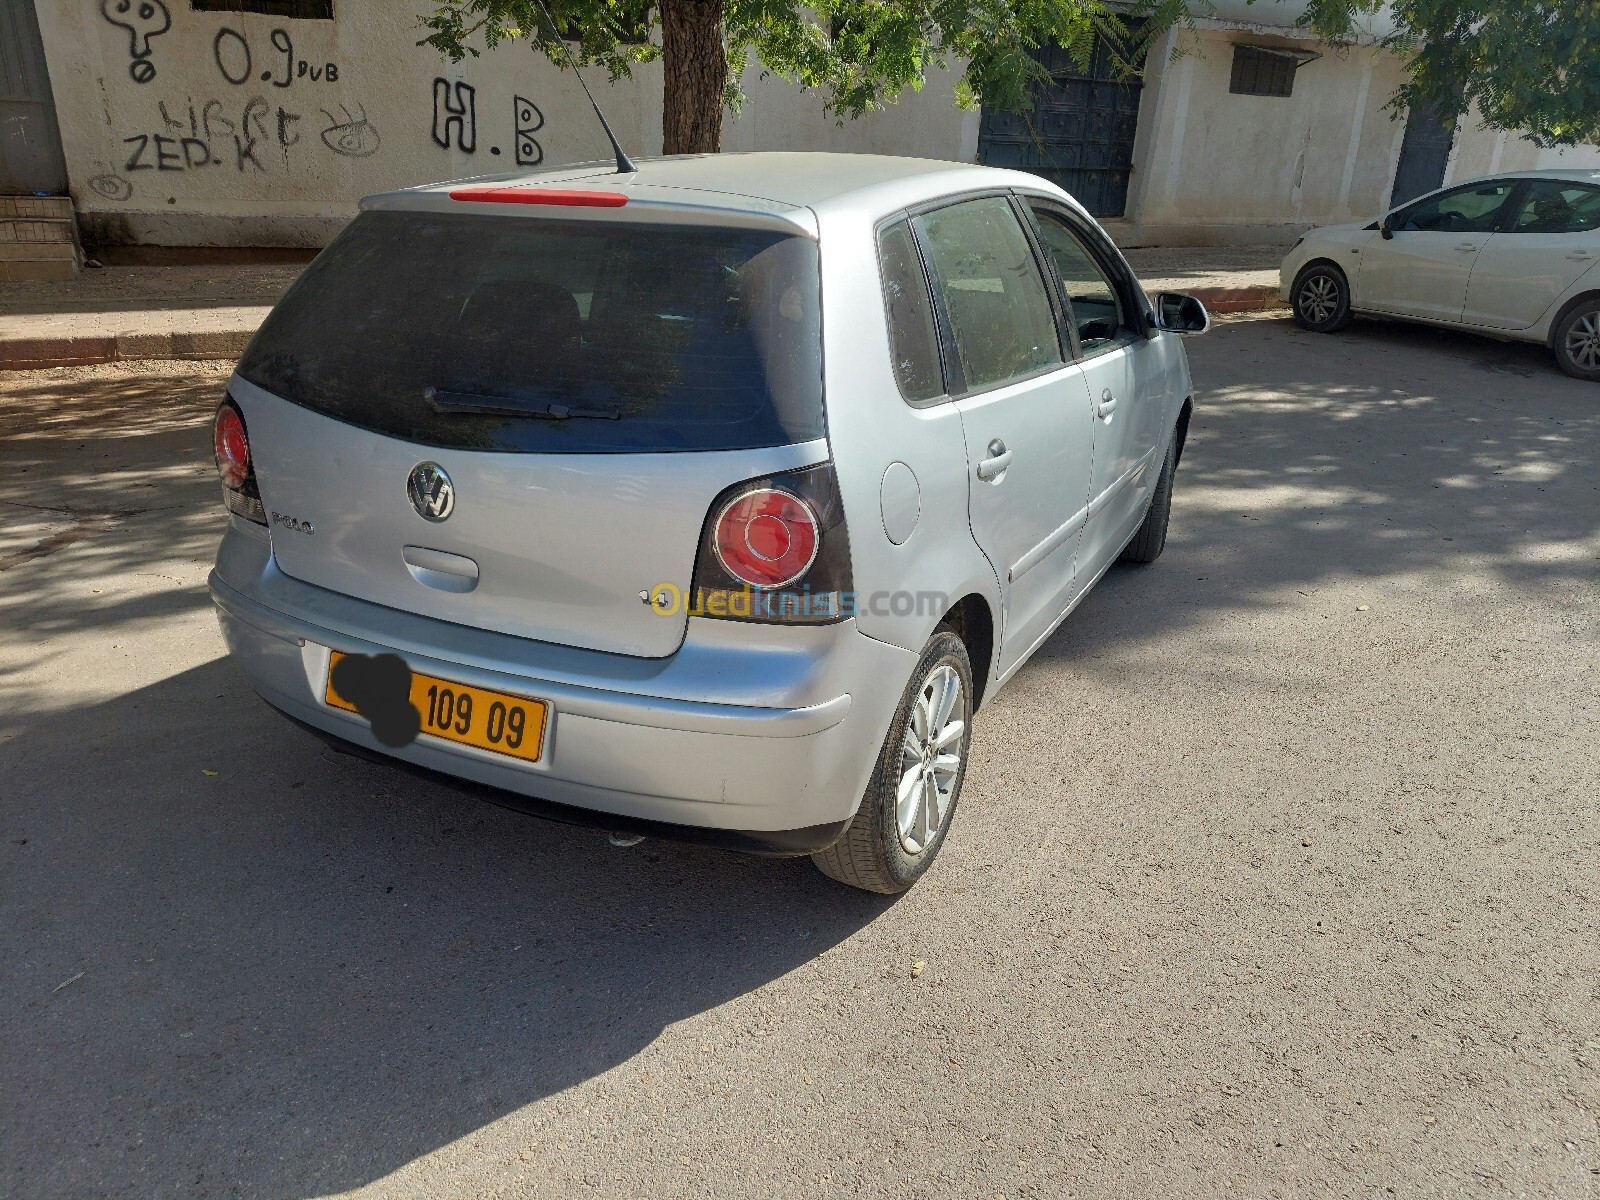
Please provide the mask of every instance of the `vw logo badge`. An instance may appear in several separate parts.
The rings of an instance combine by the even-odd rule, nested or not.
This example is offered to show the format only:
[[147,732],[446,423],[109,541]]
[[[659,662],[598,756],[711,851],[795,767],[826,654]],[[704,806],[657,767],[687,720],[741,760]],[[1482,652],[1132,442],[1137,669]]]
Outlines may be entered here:
[[414,467],[409,475],[407,488],[411,503],[420,516],[431,522],[442,522],[451,515],[456,500],[452,481],[443,468],[433,462],[423,462]]

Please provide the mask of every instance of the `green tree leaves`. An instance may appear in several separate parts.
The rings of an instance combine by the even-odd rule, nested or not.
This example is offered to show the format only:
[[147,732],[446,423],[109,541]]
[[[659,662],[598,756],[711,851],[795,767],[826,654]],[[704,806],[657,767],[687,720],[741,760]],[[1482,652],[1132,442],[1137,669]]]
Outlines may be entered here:
[[[1128,8],[1100,0],[780,0],[724,0],[724,47],[729,67],[723,105],[738,110],[740,74],[753,54],[765,69],[823,94],[830,112],[842,121],[890,103],[907,89],[920,89],[932,68],[967,64],[955,92],[963,105],[1025,111],[1029,86],[1043,74],[1031,50],[1055,42],[1085,62],[1099,32],[1130,70],[1173,24],[1213,12],[1209,0],[1142,0]],[[1600,0],[1394,0],[1388,5],[1398,28],[1383,43],[1410,60],[1409,79],[1392,102],[1398,107],[1433,102],[1447,117],[1477,108],[1488,125],[1528,134],[1543,146],[1600,140]],[[546,0],[557,28],[568,38],[581,65],[602,65],[614,81],[659,56],[658,11],[649,0]],[[425,22],[427,42],[454,60],[473,53],[477,37],[490,49],[509,39],[527,39],[561,66],[565,62],[533,0],[438,0]],[[1251,0],[1262,5],[1293,4],[1300,23],[1331,42],[1350,42],[1365,18],[1384,9],[1387,0]]]
[[[1460,117],[1475,105],[1485,125],[1526,135],[1542,146],[1600,141],[1600,0],[1394,0],[1391,7],[1398,30],[1384,39],[1387,46],[1409,59],[1409,79],[1391,103],[1400,108],[1432,103],[1446,116]],[[1384,0],[1310,0],[1301,22],[1331,41],[1348,40],[1361,16],[1384,8]]]

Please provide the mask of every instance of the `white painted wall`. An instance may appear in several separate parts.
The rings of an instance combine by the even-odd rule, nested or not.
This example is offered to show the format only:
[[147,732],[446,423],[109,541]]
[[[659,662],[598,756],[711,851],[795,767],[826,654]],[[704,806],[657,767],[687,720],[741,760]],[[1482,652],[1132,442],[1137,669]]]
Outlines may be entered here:
[[[1387,209],[1406,124],[1386,107],[1405,77],[1402,59],[1370,43],[1340,48],[1320,45],[1284,24],[1261,23],[1261,16],[1286,16],[1290,7],[1233,5],[1253,21],[1212,19],[1173,33],[1147,69],[1135,179],[1122,240],[1139,244],[1190,244],[1289,241],[1309,226],[1370,220]],[[1460,125],[1444,182],[1497,172],[1568,165],[1600,165],[1600,148],[1589,146],[1544,151],[1526,139],[1487,129],[1471,114]],[[1290,97],[1243,96],[1229,93],[1233,48],[1240,43],[1316,51],[1323,56],[1299,68]]]
[[1147,87],[1140,120],[1155,129],[1151,155],[1128,217],[1148,241],[1281,239],[1307,226],[1360,219],[1380,209],[1392,178],[1391,148],[1401,127],[1382,107],[1402,79],[1399,59],[1367,47],[1321,48],[1322,57],[1299,68],[1290,97],[1237,96],[1229,91],[1234,45],[1240,42],[1310,50],[1310,45],[1284,37],[1263,37],[1259,30],[1199,29],[1175,34],[1178,57],[1164,66],[1154,87]]
[[[606,157],[609,149],[574,79],[520,43],[452,65],[418,42],[425,0],[336,0],[336,21],[291,20],[247,14],[193,12],[188,0],[149,0],[155,15],[144,25],[114,12],[119,0],[53,0],[38,7],[74,198],[94,240],[172,245],[321,245],[345,222],[361,195],[424,182]],[[1386,207],[1404,128],[1384,107],[1403,78],[1400,59],[1370,45],[1322,48],[1291,26],[1297,5],[1218,0],[1217,16],[1172,33],[1148,64],[1123,241],[1150,245],[1290,240],[1307,226],[1372,218]],[[749,99],[725,130],[726,149],[830,149],[975,160],[980,118],[952,103],[956,73],[940,73],[895,106],[841,126],[824,112],[820,96],[762,76],[754,63],[745,77]],[[1467,121],[1459,135],[1448,179],[1560,163],[1600,164],[1600,148],[1547,151]],[[660,153],[661,75],[654,64],[612,87],[598,71],[592,80],[625,147],[638,154]],[[1323,57],[1299,69],[1290,98],[1236,96],[1228,91],[1235,42],[1319,50]],[[470,98],[473,118],[450,116]]]
[[1499,172],[1568,167],[1600,167],[1600,146],[1583,146],[1543,149],[1526,139],[1483,127],[1475,113],[1464,118],[1458,130],[1445,177],[1445,184]]
[[[55,0],[38,8],[74,200],[92,231],[108,240],[175,245],[321,245],[348,218],[361,195],[436,180],[607,157],[610,150],[575,80],[521,43],[451,65],[429,47],[419,47],[421,0],[337,0],[334,21],[291,20],[251,14],[194,12],[186,0],[149,0],[155,16],[130,31],[114,0]],[[820,99],[751,70],[746,108],[725,132],[728,149],[826,148],[947,158],[976,152],[976,118],[953,105],[953,76],[934,79],[893,108],[840,128],[823,113]],[[661,76],[657,63],[639,70],[633,82],[610,87],[599,70],[590,78],[619,137],[633,154],[661,151]],[[470,100],[473,119],[450,117]]]

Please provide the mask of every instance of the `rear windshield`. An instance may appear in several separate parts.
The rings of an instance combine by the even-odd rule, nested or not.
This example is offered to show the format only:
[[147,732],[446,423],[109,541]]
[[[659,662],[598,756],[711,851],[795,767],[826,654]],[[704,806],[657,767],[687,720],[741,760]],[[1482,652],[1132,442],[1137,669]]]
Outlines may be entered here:
[[237,367],[244,379],[299,405],[377,432],[433,446],[519,452],[574,453],[743,449],[797,443],[824,435],[817,247],[808,239],[774,232],[409,212],[364,212],[320,255],[272,311]]

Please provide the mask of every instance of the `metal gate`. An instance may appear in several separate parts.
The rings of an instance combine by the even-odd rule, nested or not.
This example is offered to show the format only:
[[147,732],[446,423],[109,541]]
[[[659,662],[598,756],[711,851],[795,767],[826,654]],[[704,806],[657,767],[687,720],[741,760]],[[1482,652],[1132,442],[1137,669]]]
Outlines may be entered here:
[[1051,75],[1050,84],[1038,86],[1031,112],[1020,114],[984,110],[980,126],[979,159],[982,164],[1030,171],[1062,186],[1097,217],[1119,217],[1125,211],[1143,78],[1119,76],[1111,47],[1098,35],[1087,70],[1076,65],[1065,50],[1055,47],[1041,48],[1033,54]]
[[0,0],[0,194],[35,193],[64,194],[67,189],[66,171],[33,0]]
[[1446,126],[1433,106],[1413,107],[1408,113],[1390,203],[1392,209],[1416,197],[1439,188],[1442,184],[1454,138],[1454,126]]

